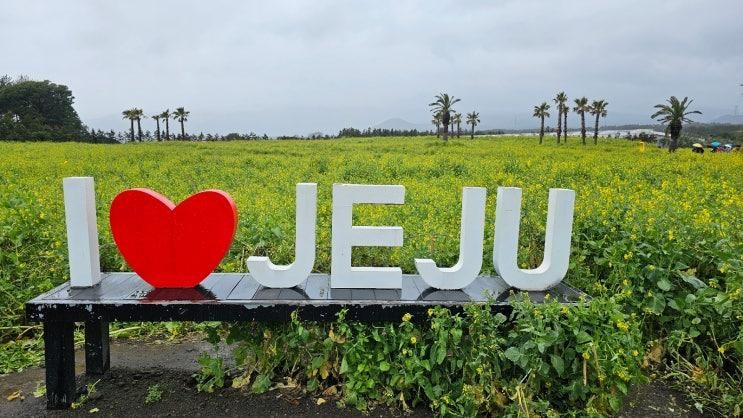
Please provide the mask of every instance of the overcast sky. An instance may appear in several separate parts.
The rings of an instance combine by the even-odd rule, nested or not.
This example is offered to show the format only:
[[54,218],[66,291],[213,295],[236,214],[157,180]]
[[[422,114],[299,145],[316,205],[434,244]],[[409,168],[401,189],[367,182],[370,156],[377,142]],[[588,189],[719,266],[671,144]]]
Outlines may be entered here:
[[[139,106],[149,115],[182,105],[191,111],[188,131],[284,134],[331,133],[344,126],[366,127],[394,117],[417,123],[429,123],[427,104],[442,90],[462,99],[457,111],[479,110],[483,127],[536,127],[531,108],[564,89],[571,99],[580,96],[605,99],[610,103],[607,123],[647,122],[653,105],[672,95],[693,97],[705,120],[734,112],[734,105],[743,105],[743,0],[479,1],[232,1],[60,1],[0,0],[0,73],[20,74],[68,85],[76,96],[76,108],[84,122],[94,128],[124,130],[129,126],[119,115],[122,109]],[[154,122],[147,120],[144,127],[153,129]]]

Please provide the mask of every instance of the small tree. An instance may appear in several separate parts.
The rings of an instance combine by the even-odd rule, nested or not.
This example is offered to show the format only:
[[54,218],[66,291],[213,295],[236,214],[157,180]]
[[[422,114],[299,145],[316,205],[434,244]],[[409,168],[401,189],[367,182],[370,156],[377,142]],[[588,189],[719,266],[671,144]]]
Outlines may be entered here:
[[173,119],[179,121],[181,126],[181,137],[184,141],[186,139],[185,132],[184,123],[187,119],[191,112],[185,110],[184,107],[178,107],[175,111],[172,116]]
[[155,120],[156,124],[156,137],[157,141],[161,141],[160,124],[160,120],[162,116],[161,114],[156,114],[151,116],[152,119]]
[[456,124],[457,130],[457,138],[460,138],[461,133],[461,129],[462,115],[461,113],[457,112],[452,119],[452,124]]
[[456,98],[445,93],[441,93],[436,96],[436,100],[428,105],[430,106],[435,114],[441,114],[441,122],[443,126],[443,132],[442,136],[444,141],[448,141],[448,129],[450,122],[451,114],[454,110],[452,106],[461,100]]
[[553,100],[558,110],[557,121],[558,119],[557,131],[556,129],[557,135],[557,143],[560,144],[560,138],[562,131],[562,115],[565,108],[565,103],[567,99],[565,92],[559,92]]
[[660,122],[667,125],[671,139],[669,146],[669,152],[675,152],[681,132],[683,123],[687,123],[694,122],[686,116],[693,114],[703,114],[699,111],[689,111],[688,109],[693,101],[686,97],[680,102],[674,95],[667,100],[668,104],[660,104],[653,106],[659,110],[650,117],[656,119]]
[[142,109],[137,108],[133,108],[135,109],[132,109],[134,113],[133,114],[137,123],[138,138],[139,142],[142,142],[143,132],[142,134],[141,123],[141,119],[145,117]]
[[539,142],[540,146],[543,142],[544,132],[545,131],[544,124],[545,118],[550,117],[548,110],[550,109],[550,105],[545,102],[537,106],[534,106],[534,110],[533,115],[535,117],[540,118],[540,125]]
[[[570,107],[567,103],[563,104],[563,143],[567,143],[568,130],[567,121],[568,114],[570,111]],[[566,103],[567,101],[567,96],[566,98]]]
[[161,113],[160,116],[164,121],[166,130],[165,139],[168,140],[170,139],[169,130],[169,119],[170,119],[172,115],[168,108],[166,110]]
[[599,121],[601,117],[607,117],[607,110],[608,102],[601,100],[594,100],[591,105],[588,112],[595,116],[595,120],[594,135],[593,137],[594,141],[594,145],[597,145],[597,141],[599,128]]
[[471,125],[471,139],[475,138],[474,137],[475,128],[480,122],[479,117],[479,113],[475,111],[472,112],[467,114],[467,116],[466,123],[470,125]]
[[590,107],[588,101],[589,100],[585,97],[574,100],[575,104],[573,111],[579,114],[581,118],[581,134],[582,144],[586,146],[586,138],[585,115],[586,112],[590,111]]
[[130,138],[133,143],[135,141],[134,126],[134,122],[136,119],[136,115],[135,108],[131,109],[130,109],[122,111],[123,120],[124,119],[128,119],[130,122],[130,134],[131,134]]

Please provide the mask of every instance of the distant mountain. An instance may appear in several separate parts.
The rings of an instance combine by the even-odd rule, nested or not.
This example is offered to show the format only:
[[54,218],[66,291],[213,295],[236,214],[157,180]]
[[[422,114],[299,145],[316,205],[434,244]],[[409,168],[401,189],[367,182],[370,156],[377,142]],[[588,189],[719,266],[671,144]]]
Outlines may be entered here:
[[382,129],[409,130],[417,129],[418,131],[425,130],[429,130],[432,128],[427,125],[423,124],[417,124],[409,122],[400,118],[392,118],[384,121],[374,126],[371,128]]
[[711,123],[722,124],[728,124],[743,125],[743,115],[723,115],[711,121]]

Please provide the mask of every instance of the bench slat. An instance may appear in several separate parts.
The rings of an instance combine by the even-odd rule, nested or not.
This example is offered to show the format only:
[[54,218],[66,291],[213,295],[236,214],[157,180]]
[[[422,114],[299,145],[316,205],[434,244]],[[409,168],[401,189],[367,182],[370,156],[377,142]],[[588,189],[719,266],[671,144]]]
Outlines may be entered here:
[[260,286],[260,284],[251,277],[249,275],[245,275],[228,296],[226,300],[248,300],[253,299],[253,297]]
[[227,299],[228,296],[238,284],[244,278],[245,274],[226,274],[222,276],[213,275],[209,277],[216,277],[212,284],[208,289],[217,301]]
[[115,273],[104,275],[100,283],[94,287],[80,288],[71,288],[66,299],[100,299],[107,298],[116,299],[124,295],[129,292],[129,288],[135,284],[135,282],[128,280],[135,275],[131,273]]

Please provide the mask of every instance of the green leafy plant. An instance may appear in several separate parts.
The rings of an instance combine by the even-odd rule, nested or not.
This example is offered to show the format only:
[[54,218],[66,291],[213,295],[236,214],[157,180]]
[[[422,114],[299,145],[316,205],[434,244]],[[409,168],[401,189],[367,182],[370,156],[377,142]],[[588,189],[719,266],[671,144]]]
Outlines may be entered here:
[[[501,314],[494,314],[486,304],[469,304],[461,315],[442,308],[430,308],[427,317],[414,322],[411,314],[404,315],[399,323],[372,324],[347,321],[344,312],[331,324],[303,323],[294,314],[289,325],[234,324],[222,330],[227,342],[236,346],[233,352],[237,365],[233,387],[249,386],[253,392],[263,393],[279,380],[287,377],[304,384],[309,392],[318,394],[334,385],[341,389],[339,403],[365,411],[377,405],[395,406],[404,410],[422,403],[442,415],[471,416],[481,414],[541,414],[585,410],[599,415],[617,412],[629,384],[643,380],[640,369],[643,347],[639,324],[632,315],[625,315],[613,298],[600,298],[569,307],[553,302],[536,305],[525,298],[517,297],[510,319]],[[212,361],[202,371],[199,382],[212,381],[221,363]],[[213,390],[213,386],[199,386],[200,390]]]
[[224,387],[225,381],[225,373],[223,359],[218,357],[212,357],[205,353],[204,353],[197,360],[201,368],[199,372],[193,375],[197,381],[197,390],[210,393],[216,389]]
[[161,401],[163,392],[159,384],[156,384],[148,386],[147,391],[145,398],[145,404],[152,404]]

